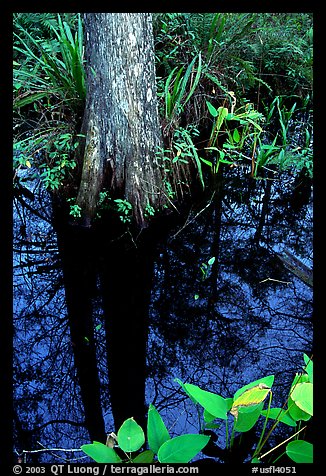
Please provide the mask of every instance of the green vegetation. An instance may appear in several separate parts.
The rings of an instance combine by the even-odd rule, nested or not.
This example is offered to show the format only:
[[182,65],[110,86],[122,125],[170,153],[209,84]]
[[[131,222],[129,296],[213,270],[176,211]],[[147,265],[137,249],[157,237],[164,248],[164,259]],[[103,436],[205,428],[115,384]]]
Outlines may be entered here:
[[[164,172],[164,192],[170,203],[162,208],[172,207],[190,191],[195,172],[203,190],[213,184],[221,166],[232,167],[239,165],[249,169],[251,177],[263,179],[270,170],[279,175],[286,169],[295,175],[301,171],[312,178],[313,168],[311,107],[312,103],[312,18],[311,14],[227,13],[164,13],[153,15],[159,107],[162,122],[163,144],[159,162]],[[18,170],[26,169],[23,180],[38,178],[49,191],[64,194],[68,200],[74,196],[74,186],[80,173],[75,160],[75,152],[82,140],[78,137],[86,93],[83,48],[83,22],[80,14],[20,13],[14,15],[14,61],[13,65],[14,115],[14,184],[21,180]],[[133,212],[122,196],[115,209],[127,227],[132,222]],[[295,125],[303,121],[304,114],[308,119],[299,132],[294,133]],[[147,208],[144,212],[148,220],[159,211]],[[71,208],[71,214],[77,216],[78,210]]]
[[[145,434],[142,428],[131,418],[127,419],[119,429],[116,436],[113,432],[106,445],[95,441],[91,444],[85,444],[81,448],[85,453],[98,463],[188,463],[208,444],[210,437],[204,434],[206,430],[218,429],[225,425],[225,450],[231,453],[236,436],[249,431],[256,425],[258,429],[257,437],[258,441],[250,457],[251,463],[260,463],[265,462],[268,455],[273,458],[273,453],[276,449],[283,448],[282,454],[274,458],[270,463],[276,463],[281,456],[287,455],[290,460],[299,463],[313,463],[313,445],[309,442],[301,439],[301,433],[307,426],[302,427],[300,423],[311,420],[313,413],[313,360],[303,353],[304,362],[303,373],[297,373],[294,378],[287,399],[282,408],[272,407],[272,388],[274,381],[274,375],[270,375],[251,382],[237,390],[233,396],[225,398],[217,394],[202,389],[195,385],[188,383],[183,383],[179,378],[175,380],[197,408],[200,425],[199,434],[188,434],[171,438],[167,429],[159,413],[153,405],[149,405],[147,424],[147,450],[145,443]],[[262,451],[272,433],[280,423],[293,429],[293,435],[266,452]],[[114,447],[119,448],[124,453],[124,457],[119,456]],[[263,407],[268,400],[267,409]]]

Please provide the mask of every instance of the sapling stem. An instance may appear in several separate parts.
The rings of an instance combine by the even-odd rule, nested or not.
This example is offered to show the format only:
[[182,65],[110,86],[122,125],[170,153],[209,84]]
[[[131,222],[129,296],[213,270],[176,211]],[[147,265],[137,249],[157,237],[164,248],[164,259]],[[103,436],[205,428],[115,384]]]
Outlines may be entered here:
[[260,452],[262,445],[261,445],[266,429],[267,423],[269,416],[272,398],[272,391],[270,391],[269,394],[269,399],[267,411],[263,427],[256,449],[253,456],[254,457]]

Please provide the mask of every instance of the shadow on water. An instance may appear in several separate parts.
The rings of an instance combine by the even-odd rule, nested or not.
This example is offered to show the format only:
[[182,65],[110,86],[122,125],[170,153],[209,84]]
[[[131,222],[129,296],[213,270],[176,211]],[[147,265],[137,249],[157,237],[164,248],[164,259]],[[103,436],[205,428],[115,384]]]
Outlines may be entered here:
[[[56,221],[56,233],[51,224],[51,207],[45,193],[38,189],[33,191],[33,198],[15,202],[14,327],[15,458],[19,455],[28,462],[57,462],[58,454],[65,462],[88,461],[79,450],[79,446],[93,439],[103,441],[106,433],[117,430],[122,421],[132,415],[144,427],[147,405],[152,402],[160,412],[172,436],[200,431],[197,410],[174,381],[175,377],[230,398],[238,388],[251,381],[271,374],[275,375],[273,401],[275,406],[283,404],[295,373],[302,368],[302,352],[310,355],[312,348],[312,291],[309,270],[312,266],[312,202],[311,184],[298,196],[298,184],[290,174],[278,179],[253,180],[245,177],[240,167],[225,171],[220,187],[198,208],[190,210],[165,239],[157,228],[153,235],[145,233],[136,248],[127,234],[119,239],[110,232],[116,225],[90,230],[64,229],[60,216]],[[216,443],[224,448],[224,428],[214,431]],[[227,462],[227,456],[213,449],[206,454]],[[297,259],[302,265],[301,275],[289,266]],[[73,450],[68,452],[49,451],[52,447]]]

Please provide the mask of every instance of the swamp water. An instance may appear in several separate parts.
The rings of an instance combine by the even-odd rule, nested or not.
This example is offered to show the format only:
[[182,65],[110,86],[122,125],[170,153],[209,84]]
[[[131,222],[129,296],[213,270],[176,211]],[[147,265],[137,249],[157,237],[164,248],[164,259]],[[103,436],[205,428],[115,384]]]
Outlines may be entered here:
[[[158,245],[154,269],[148,331],[146,395],[146,404],[153,403],[161,415],[172,437],[187,433],[198,433],[200,429],[198,411],[176,382],[176,378],[229,398],[242,386],[264,376],[275,374],[272,406],[283,406],[295,373],[303,369],[303,354],[312,355],[312,289],[309,271],[312,267],[312,191],[309,184],[304,191],[292,175],[285,173],[268,179],[252,180],[238,167],[224,172],[223,191],[188,214],[181,225],[171,231],[167,240]],[[14,211],[14,455],[27,462],[86,462],[90,460],[79,450],[81,445],[90,442],[88,431],[83,425],[83,409],[74,363],[56,235],[51,225],[51,210],[46,193],[37,188],[33,201],[25,198],[27,204],[37,211],[37,215],[17,200]],[[107,432],[115,431],[108,392],[105,339],[100,298],[95,288],[93,314],[103,413]],[[288,265],[298,258],[308,273],[293,273]],[[215,431],[217,445],[224,447],[225,424]],[[129,363],[123,361],[124,338],[121,334],[121,374]]]

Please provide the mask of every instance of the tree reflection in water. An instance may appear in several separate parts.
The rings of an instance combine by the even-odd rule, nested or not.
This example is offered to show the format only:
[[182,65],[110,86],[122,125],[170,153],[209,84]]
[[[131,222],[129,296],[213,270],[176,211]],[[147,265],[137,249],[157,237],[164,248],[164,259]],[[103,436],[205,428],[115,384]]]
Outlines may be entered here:
[[[275,374],[273,400],[274,406],[283,404],[294,375],[302,366],[302,352],[310,354],[312,346],[312,289],[284,267],[277,254],[285,247],[308,265],[312,266],[312,218],[311,195],[293,212],[293,181],[291,176],[278,181],[243,178],[239,169],[225,173],[223,188],[201,214],[197,213],[207,205],[190,212],[188,225],[172,230],[168,240],[159,244],[155,264],[150,312],[147,362],[146,403],[153,403],[160,412],[172,436],[199,431],[197,410],[174,381],[175,377],[229,398],[240,387],[251,381],[270,374]],[[77,448],[89,440],[75,369],[64,295],[62,270],[54,232],[50,220],[51,206],[45,192],[38,190],[32,199],[15,200],[14,241],[14,371],[15,445],[16,456],[24,450],[47,448]],[[114,430],[107,384],[108,379],[102,304],[98,286],[93,293],[93,314],[103,414],[107,433]],[[58,462],[57,458],[49,451],[25,455],[27,461]],[[58,453],[66,461],[84,461],[82,452]],[[212,257],[216,258],[204,280],[199,267]],[[219,446],[223,446],[223,429],[217,432]]]

